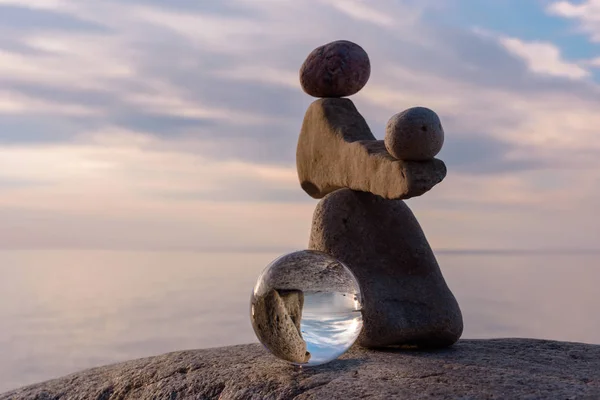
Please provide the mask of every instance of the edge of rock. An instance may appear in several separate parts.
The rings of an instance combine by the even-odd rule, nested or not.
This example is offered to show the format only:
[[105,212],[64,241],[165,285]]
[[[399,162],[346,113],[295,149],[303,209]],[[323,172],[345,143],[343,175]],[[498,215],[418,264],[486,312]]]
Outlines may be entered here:
[[319,367],[300,369],[274,358],[259,344],[252,344],[210,349],[182,351],[87,370],[61,378],[25,387],[0,395],[0,400],[43,399],[138,399],[313,399],[392,398],[415,399],[479,399],[502,398],[553,399],[600,399],[600,345],[528,339],[492,339],[488,340],[461,340],[451,348],[432,351],[415,351],[392,349],[377,351],[354,347],[336,361]]

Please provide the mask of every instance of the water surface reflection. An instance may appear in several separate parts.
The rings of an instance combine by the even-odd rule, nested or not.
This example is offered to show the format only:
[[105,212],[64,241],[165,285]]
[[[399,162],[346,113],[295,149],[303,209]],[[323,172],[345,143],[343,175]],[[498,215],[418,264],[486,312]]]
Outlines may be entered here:
[[[7,251],[0,254],[0,392],[26,384],[48,379],[89,367],[177,350],[256,342],[248,317],[248,294],[262,269],[279,254],[149,253],[81,251]],[[527,337],[600,343],[600,319],[597,310],[600,299],[597,288],[600,277],[600,255],[542,255],[439,254],[438,258],[447,282],[459,300],[465,319],[464,338]]]

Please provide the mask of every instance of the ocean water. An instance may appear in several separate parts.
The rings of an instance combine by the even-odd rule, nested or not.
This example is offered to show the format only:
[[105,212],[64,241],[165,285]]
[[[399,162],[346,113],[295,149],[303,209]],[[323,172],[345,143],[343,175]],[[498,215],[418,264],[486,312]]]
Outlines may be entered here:
[[[270,253],[247,254],[75,251],[0,251],[0,392],[60,376],[86,368],[173,351],[256,342],[248,317],[250,293],[261,270],[280,254]],[[461,305],[465,322],[464,338],[529,337],[600,344],[600,291],[600,254],[470,253],[437,253],[442,272]]]
[[330,361],[340,356],[354,343],[361,331],[363,321],[360,306],[354,294],[335,292],[314,292],[306,291],[304,295],[304,304],[301,322],[301,332],[311,356],[308,365],[319,365]]

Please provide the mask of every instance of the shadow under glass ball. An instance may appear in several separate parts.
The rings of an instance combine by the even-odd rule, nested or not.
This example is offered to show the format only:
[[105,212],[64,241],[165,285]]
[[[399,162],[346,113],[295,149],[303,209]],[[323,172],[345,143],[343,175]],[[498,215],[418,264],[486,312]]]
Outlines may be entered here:
[[363,323],[361,308],[362,301],[358,282],[349,269],[336,259],[323,252],[304,250],[281,256],[266,267],[258,279],[251,297],[251,323],[260,342],[274,355],[295,365],[312,366],[327,363],[337,358],[348,350],[359,336]]

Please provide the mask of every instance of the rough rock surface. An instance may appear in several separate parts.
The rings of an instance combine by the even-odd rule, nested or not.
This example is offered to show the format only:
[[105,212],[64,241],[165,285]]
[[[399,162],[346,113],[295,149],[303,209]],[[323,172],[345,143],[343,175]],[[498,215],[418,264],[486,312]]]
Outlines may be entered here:
[[463,330],[462,316],[458,303],[446,283],[430,246],[418,222],[409,208],[402,200],[386,200],[369,193],[341,189],[327,196],[319,202],[314,213],[309,248],[325,252],[340,260],[352,271],[358,280],[362,294],[363,306],[363,329],[357,343],[366,347],[376,347],[394,345],[413,345],[421,347],[441,347],[450,345],[458,340]]
[[424,107],[413,107],[395,115],[389,120],[386,126],[386,133],[384,141],[386,148],[390,154],[396,158],[404,160],[421,161],[433,159],[441,150],[444,142],[444,131],[440,119],[434,111]]
[[254,296],[260,296],[272,289],[280,290],[325,291],[331,291],[355,294],[359,292],[359,287],[350,273],[345,273],[345,269],[339,261],[327,254],[321,252],[308,250],[301,250],[281,256],[274,261],[262,272],[254,289]]
[[375,139],[362,115],[358,111],[350,99],[318,99],[310,105],[305,115],[297,147],[297,171],[302,188],[313,198],[320,198],[338,189],[345,188],[372,193],[387,199],[405,199],[421,195],[443,180],[446,174],[445,164],[441,160],[435,159],[428,161],[408,161],[398,160],[389,154],[383,141]]
[[583,344],[525,339],[498,339],[494,340],[461,340],[451,348],[432,351],[404,351],[393,349],[382,351],[367,350],[355,347],[334,362],[318,367],[301,369],[279,361],[258,344],[179,352],[88,370],[59,379],[31,386],[1,395],[0,400],[49,399],[129,400],[162,399],[359,399],[450,399],[454,400],[505,399],[553,400],[578,399],[600,399],[600,346]]
[[285,360],[296,363],[307,363],[311,356],[307,349],[306,343],[303,339],[300,328],[304,298],[302,291],[296,290],[283,291],[271,290],[263,296],[253,298],[251,311],[253,328],[260,341],[268,346],[275,355]]
[[368,55],[363,48],[356,44],[345,40],[341,40],[326,44],[315,49],[310,53],[300,69],[300,82],[303,89],[307,94],[316,97],[343,97],[353,95],[362,89],[368,81],[370,74],[370,63]]

